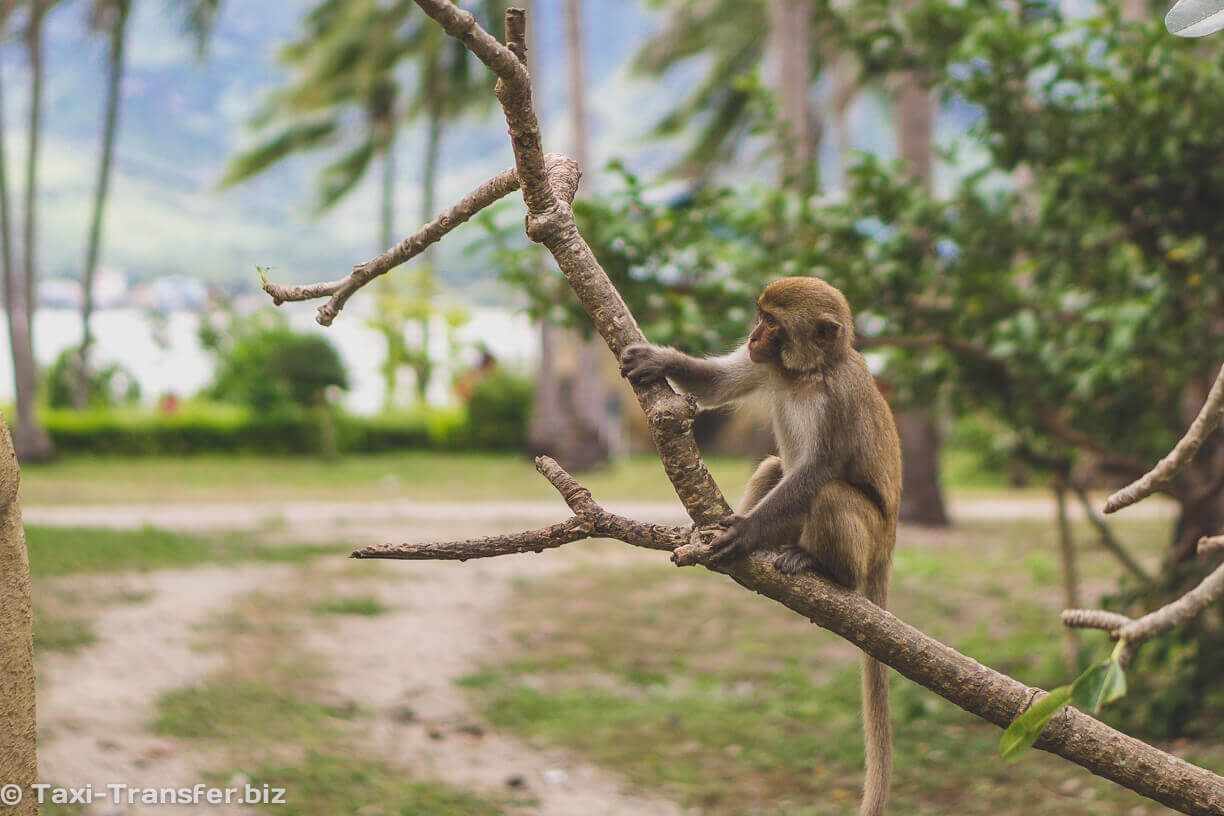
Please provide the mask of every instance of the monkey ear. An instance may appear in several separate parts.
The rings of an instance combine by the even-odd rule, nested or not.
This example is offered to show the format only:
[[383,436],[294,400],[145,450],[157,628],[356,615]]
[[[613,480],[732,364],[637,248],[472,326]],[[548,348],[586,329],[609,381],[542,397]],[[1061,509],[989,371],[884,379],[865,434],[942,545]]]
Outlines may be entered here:
[[821,318],[817,320],[814,330],[814,337],[817,342],[823,345],[829,344],[837,340],[841,335],[844,329],[841,323],[835,320],[828,318]]

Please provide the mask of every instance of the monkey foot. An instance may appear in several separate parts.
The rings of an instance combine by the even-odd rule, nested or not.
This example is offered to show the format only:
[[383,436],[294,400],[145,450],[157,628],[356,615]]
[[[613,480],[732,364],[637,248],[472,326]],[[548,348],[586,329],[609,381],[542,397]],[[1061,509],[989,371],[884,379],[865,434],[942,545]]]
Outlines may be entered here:
[[817,569],[817,564],[810,554],[801,548],[792,546],[783,549],[774,562],[773,567],[780,572],[787,575],[793,575],[805,569]]

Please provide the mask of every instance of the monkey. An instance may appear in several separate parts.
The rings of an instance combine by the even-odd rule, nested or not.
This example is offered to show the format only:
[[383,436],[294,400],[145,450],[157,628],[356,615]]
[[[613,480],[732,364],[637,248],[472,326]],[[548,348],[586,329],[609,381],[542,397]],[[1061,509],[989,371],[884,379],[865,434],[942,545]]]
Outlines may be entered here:
[[[762,461],[748,482],[735,513],[721,520],[725,529],[714,539],[712,560],[718,563],[770,545],[781,547],[772,565],[788,576],[810,569],[859,592],[881,608],[886,605],[900,501],[901,451],[895,420],[860,353],[854,349],[854,325],[851,309],[841,290],[816,277],[789,277],[770,282],[757,299],[757,320],[747,341],[726,356],[698,359],[668,347],[640,343],[626,347],[620,357],[622,375],[635,384],[666,379],[707,409],[738,402],[753,394],[763,394],[768,401],[778,454]],[[880,816],[887,802],[891,772],[891,728],[889,720],[887,667],[864,654],[862,672],[866,767],[861,816]]]

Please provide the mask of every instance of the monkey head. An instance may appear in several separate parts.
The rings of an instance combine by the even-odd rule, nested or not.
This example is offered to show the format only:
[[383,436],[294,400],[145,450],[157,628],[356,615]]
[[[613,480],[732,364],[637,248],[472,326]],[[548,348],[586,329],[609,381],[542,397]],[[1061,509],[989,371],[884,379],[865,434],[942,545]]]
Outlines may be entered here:
[[815,277],[792,277],[776,280],[767,286],[758,299],[759,318],[748,341],[749,354],[753,362],[775,364],[788,371],[798,373],[816,371],[841,359],[852,346],[854,333],[852,315],[847,300],[837,288]]

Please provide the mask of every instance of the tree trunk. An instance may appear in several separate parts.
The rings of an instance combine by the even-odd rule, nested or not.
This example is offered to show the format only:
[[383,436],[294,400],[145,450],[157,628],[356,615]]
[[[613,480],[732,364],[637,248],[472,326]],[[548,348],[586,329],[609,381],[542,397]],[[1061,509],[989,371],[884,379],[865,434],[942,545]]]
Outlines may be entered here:
[[813,164],[817,141],[808,97],[811,83],[811,5],[805,0],[769,0],[769,46],[773,55],[772,64],[773,83],[779,98],[779,121],[782,127],[780,150],[781,184],[795,185],[804,190],[813,190],[815,181]]
[[93,291],[94,277],[100,254],[103,220],[110,179],[120,104],[125,52],[126,30],[130,7],[128,3],[120,3],[117,8],[117,17],[110,31],[109,75],[102,146],[85,266],[82,272],[82,339],[78,356],[77,381],[73,396],[74,406],[79,410],[87,409],[89,402],[89,355],[92,342],[91,321],[93,306]]
[[[938,460],[940,437],[935,420],[928,410],[911,409],[897,413],[897,419],[903,451],[903,486],[899,518],[904,522],[943,527],[949,523],[940,486]],[[895,77],[895,123],[899,154],[908,164],[915,181],[929,190],[932,183],[934,110],[930,93],[914,72],[904,72]]]
[[46,9],[41,0],[34,0],[31,6],[27,35],[27,48],[31,71],[30,104],[26,174],[24,249],[24,274],[19,282],[11,274],[6,277],[8,319],[13,360],[18,417],[13,441],[18,457],[25,462],[46,460],[54,456],[54,446],[39,422],[35,410],[38,378],[32,343],[35,289],[37,174],[37,158],[40,135],[40,119],[42,76],[42,22]]
[[849,121],[850,108],[857,93],[860,80],[858,68],[855,58],[850,52],[842,52],[836,59],[834,69],[834,86],[831,103],[834,135],[837,141],[839,170],[843,189],[848,186],[852,137]]
[[[1075,547],[1067,510],[1067,486],[1065,478],[1060,474],[1055,474],[1052,484],[1056,499],[1060,559],[1063,576],[1063,609],[1077,609],[1083,607],[1080,600],[1078,574]],[[1069,677],[1078,675],[1080,663],[1080,645],[1077,628],[1068,626],[1063,626],[1063,641],[1064,659]]]
[[0,416],[0,782],[19,786],[26,793],[21,803],[3,811],[14,816],[37,816],[39,808],[30,786],[37,781],[35,678],[34,672],[29,567],[18,498],[19,467],[7,425]]

